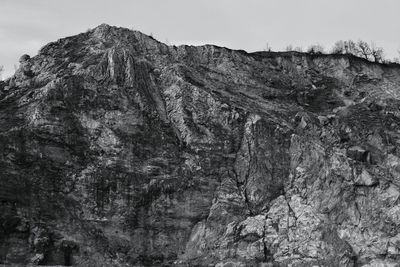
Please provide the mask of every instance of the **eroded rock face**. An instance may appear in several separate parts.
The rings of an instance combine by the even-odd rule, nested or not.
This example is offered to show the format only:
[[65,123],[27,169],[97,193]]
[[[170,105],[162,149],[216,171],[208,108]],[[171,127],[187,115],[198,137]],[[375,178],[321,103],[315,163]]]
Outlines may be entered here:
[[292,53],[248,53],[212,46],[167,46],[139,32],[102,25],[93,30],[48,44],[34,57],[25,56],[14,77],[0,85],[0,263],[17,265],[136,266],[378,266],[396,266],[400,259],[400,150],[400,67],[370,63],[354,57]]

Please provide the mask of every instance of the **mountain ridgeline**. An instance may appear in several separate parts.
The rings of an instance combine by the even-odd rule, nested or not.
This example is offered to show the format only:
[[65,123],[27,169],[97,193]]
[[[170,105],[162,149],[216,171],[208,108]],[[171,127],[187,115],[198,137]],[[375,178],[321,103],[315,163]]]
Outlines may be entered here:
[[142,33],[103,24],[92,30],[48,44],[35,57],[23,56],[14,77],[0,83],[0,264],[20,265],[113,266],[397,266],[400,259],[400,65],[374,63],[349,55],[326,55],[291,52],[262,52],[250,53],[214,46],[168,46]]

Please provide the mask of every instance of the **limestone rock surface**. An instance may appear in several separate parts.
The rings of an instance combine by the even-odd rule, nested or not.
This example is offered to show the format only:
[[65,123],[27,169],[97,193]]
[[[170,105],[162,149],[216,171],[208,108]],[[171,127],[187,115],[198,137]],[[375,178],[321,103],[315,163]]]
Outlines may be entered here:
[[140,32],[103,25],[92,30],[48,44],[34,57],[23,55],[20,67],[12,78],[0,83],[0,264],[20,265],[137,266],[400,266],[400,66],[371,63],[348,55],[315,55],[293,52],[264,52],[250,53],[214,46],[168,46]]

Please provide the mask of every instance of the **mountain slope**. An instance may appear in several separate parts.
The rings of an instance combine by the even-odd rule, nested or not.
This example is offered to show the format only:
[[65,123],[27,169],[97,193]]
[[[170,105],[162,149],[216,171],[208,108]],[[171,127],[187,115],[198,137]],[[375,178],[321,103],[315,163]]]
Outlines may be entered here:
[[398,65],[382,65],[343,55],[314,55],[298,53],[249,53],[213,46],[167,46],[142,33],[103,24],[93,30],[48,44],[33,58],[24,55],[15,76],[1,84],[0,103],[0,263],[20,264],[96,266],[169,266],[256,266],[266,262],[280,266],[358,266],[396,263],[399,259],[400,189],[400,69]]

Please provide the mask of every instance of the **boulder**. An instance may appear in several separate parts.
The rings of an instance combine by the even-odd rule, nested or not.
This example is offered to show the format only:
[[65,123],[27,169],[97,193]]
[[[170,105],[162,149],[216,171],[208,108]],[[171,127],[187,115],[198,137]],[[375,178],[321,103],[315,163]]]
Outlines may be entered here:
[[377,179],[370,174],[367,170],[363,169],[361,173],[358,175],[357,176],[354,182],[356,184],[354,185],[363,186],[372,186],[377,185],[378,181]]

